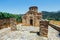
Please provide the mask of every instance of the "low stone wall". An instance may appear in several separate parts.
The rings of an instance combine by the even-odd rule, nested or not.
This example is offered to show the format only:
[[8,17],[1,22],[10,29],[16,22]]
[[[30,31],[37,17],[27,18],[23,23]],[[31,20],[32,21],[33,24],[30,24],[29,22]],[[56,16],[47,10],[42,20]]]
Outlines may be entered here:
[[8,27],[10,23],[10,19],[0,19],[0,29]]
[[0,19],[0,29],[13,26],[16,26],[17,22],[16,24],[16,19],[14,18],[9,18],[7,19]]

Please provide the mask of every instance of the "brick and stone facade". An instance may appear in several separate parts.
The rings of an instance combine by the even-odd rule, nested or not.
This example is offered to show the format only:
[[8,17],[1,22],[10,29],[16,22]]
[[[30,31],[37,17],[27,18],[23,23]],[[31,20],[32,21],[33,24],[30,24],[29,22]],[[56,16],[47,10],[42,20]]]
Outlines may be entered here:
[[42,17],[42,13],[39,13],[38,11],[38,7],[34,6],[30,7],[28,12],[22,16],[22,22],[24,26],[39,26],[39,21]]

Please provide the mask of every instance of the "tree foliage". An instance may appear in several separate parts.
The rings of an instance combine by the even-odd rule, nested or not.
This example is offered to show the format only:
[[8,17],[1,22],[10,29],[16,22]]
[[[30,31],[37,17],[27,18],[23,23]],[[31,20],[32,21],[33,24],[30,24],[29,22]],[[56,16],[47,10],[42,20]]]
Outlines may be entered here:
[[17,19],[15,20],[18,22],[22,22],[21,16],[16,14],[13,14],[5,12],[0,12],[0,19],[12,18],[12,17]]

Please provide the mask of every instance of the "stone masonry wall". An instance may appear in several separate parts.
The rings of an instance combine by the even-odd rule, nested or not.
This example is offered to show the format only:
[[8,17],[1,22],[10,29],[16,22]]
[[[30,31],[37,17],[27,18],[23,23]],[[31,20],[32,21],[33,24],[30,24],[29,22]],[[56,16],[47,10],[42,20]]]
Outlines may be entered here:
[[16,19],[14,18],[10,18],[10,26],[12,31],[17,30],[16,25]]
[[47,21],[40,21],[40,33],[39,31],[40,35],[41,36],[48,37],[48,26],[49,22]]
[[15,25],[16,27],[16,19],[14,18],[10,18],[8,19],[0,19],[0,29],[8,27],[15,28],[16,29]]
[[10,23],[10,19],[0,19],[0,29],[8,27]]

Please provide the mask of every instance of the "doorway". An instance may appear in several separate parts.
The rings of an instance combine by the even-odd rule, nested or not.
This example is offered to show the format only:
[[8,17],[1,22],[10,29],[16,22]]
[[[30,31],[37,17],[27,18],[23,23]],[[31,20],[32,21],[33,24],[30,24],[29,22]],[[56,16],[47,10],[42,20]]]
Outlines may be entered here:
[[33,21],[34,20],[30,19],[30,25],[34,26],[33,25]]

